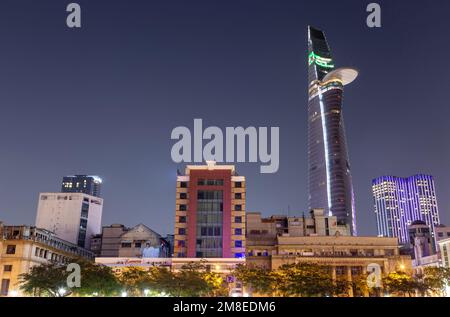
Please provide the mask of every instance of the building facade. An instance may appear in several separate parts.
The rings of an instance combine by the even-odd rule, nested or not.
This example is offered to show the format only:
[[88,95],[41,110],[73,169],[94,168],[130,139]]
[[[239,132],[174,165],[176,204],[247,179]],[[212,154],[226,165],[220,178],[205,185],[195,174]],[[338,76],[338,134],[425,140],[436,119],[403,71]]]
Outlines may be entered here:
[[420,174],[405,178],[390,176],[384,176],[377,178],[372,181],[372,188],[374,200],[374,207],[377,225],[378,235],[386,237],[397,237],[401,244],[410,244],[408,228],[413,222],[418,220],[423,221],[429,226],[432,238],[436,241],[436,228],[440,223],[436,192],[433,177],[429,175],[424,175]]
[[121,236],[130,229],[122,224],[113,224],[109,226],[104,226],[102,229],[101,239],[100,254],[101,257],[119,257],[119,251],[121,244]]
[[[273,270],[285,264],[304,263],[323,265],[330,267],[332,279],[344,279],[351,283],[367,277],[375,268],[379,268],[380,276],[384,276],[392,272],[401,271],[412,273],[412,262],[410,256],[400,255],[397,238],[341,236],[306,236],[300,237],[281,236],[268,240],[263,237],[247,237],[247,264],[251,266],[257,266]],[[369,292],[359,293],[357,287],[349,287],[348,296],[369,296]]]
[[352,82],[357,76],[358,72],[350,68],[335,68],[330,48],[322,31],[310,26],[308,30],[308,81],[309,85],[308,122],[309,204],[309,209],[324,209],[326,213],[337,217],[339,223],[348,225],[353,235],[356,235],[356,217],[353,188],[344,125],[342,109],[342,103],[344,86]]
[[112,225],[103,227],[102,232],[103,233],[93,238],[99,240],[96,244],[97,246],[95,250],[99,257],[115,258],[118,257],[136,258],[149,257],[149,251],[153,258],[169,258],[171,255],[171,246],[170,241],[143,224],[139,224],[131,228],[128,228],[121,224],[114,224]]
[[293,216],[289,217],[280,215],[272,216],[268,218],[262,218],[261,213],[255,212],[247,212],[246,219],[246,233],[247,237],[256,235],[273,236],[289,236],[293,237],[304,236],[329,236],[342,235],[346,236],[351,235],[349,225],[339,225],[336,216],[328,216],[323,209],[315,209],[310,211],[309,217],[304,216]]
[[441,258],[442,263],[441,261],[443,267],[450,268],[450,238],[446,238],[446,239],[439,240],[439,242],[438,242]]
[[102,180],[99,176],[89,175],[75,175],[71,176],[67,176],[63,177],[61,192],[66,193],[82,193],[97,197],[100,197],[101,191]]
[[237,175],[234,165],[217,165],[209,160],[206,165],[195,166],[191,165],[187,166],[184,175],[178,175],[176,193],[176,213],[174,239],[174,257],[205,258],[239,258],[245,256],[245,216],[246,186],[245,177]]
[[73,243],[83,248],[90,249],[91,238],[96,235],[101,233],[101,220],[102,216],[103,200],[100,198],[82,193],[40,193],[36,219],[36,227],[45,229],[55,233],[60,238],[71,243]]
[[95,257],[93,253],[74,244],[63,240],[55,236],[55,234],[46,230],[28,226],[4,226],[0,225],[0,296],[20,296],[19,283],[20,274],[28,273],[31,267],[51,262],[52,261],[63,264],[68,263],[73,259],[81,257],[93,261]]

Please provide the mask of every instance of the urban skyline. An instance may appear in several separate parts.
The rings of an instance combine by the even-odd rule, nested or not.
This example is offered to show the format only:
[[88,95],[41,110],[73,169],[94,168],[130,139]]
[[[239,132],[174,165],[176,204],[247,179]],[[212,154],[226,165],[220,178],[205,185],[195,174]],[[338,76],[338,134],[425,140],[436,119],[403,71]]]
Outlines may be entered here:
[[[370,179],[386,174],[409,175],[421,173],[435,176],[442,223],[449,223],[450,189],[447,182],[450,151],[443,136],[449,133],[445,120],[448,109],[442,84],[431,72],[436,61],[446,59],[442,52],[435,52],[432,60],[425,48],[418,47],[412,39],[426,37],[431,45],[442,45],[440,40],[445,34],[445,18],[439,18],[444,10],[426,7],[428,19],[411,19],[425,8],[411,4],[406,8],[401,4],[382,2],[388,12],[405,12],[405,18],[386,15],[381,30],[369,30],[363,24],[364,9],[359,15],[357,1],[347,4],[323,3],[327,10],[316,10],[316,6],[290,4],[289,9],[274,5],[264,5],[255,13],[256,2],[235,12],[233,4],[222,5],[220,12],[194,12],[186,6],[143,6],[141,12],[161,12],[161,17],[145,15],[134,10],[123,12],[119,3],[112,0],[108,13],[123,15],[124,19],[113,25],[103,25],[104,8],[94,4],[82,5],[89,13],[84,20],[86,28],[75,34],[53,27],[61,22],[57,10],[46,4],[29,3],[30,11],[24,13],[19,5],[11,4],[10,13],[32,17],[38,14],[46,18],[31,30],[5,16],[0,20],[8,22],[0,32],[5,40],[4,54],[8,57],[0,82],[5,89],[0,101],[6,109],[0,123],[3,144],[0,216],[7,223],[32,223],[39,193],[59,191],[59,177],[73,173],[97,173],[104,179],[103,196],[105,203],[103,224],[122,222],[130,225],[143,221],[159,232],[172,232],[175,170],[182,167],[170,161],[170,130],[175,126],[188,124],[202,113],[207,125],[280,125],[280,171],[274,175],[258,175],[258,165],[236,163],[236,168],[248,178],[248,211],[261,211],[265,215],[290,212],[300,214],[307,210],[306,116],[307,84],[305,80],[306,26],[309,22],[327,31],[339,65],[355,65],[362,73],[345,102],[345,112],[360,235],[376,235]],[[66,132],[88,118],[90,127],[96,129],[95,142],[90,142],[91,131],[77,133],[84,137],[68,139]],[[402,81],[385,73],[399,66],[398,56],[402,57]],[[118,45],[106,35],[111,31],[128,38],[123,45]],[[412,74],[418,66],[429,81],[425,83]],[[337,9],[344,11],[339,23],[331,18]],[[13,27],[19,31],[13,39],[5,32]],[[173,51],[186,53],[170,55],[159,53]],[[349,34],[360,41],[348,41]],[[265,199],[275,194],[278,199]],[[249,14],[253,24],[247,25]],[[95,45],[99,37],[102,46]],[[209,24],[211,32],[204,31]],[[17,46],[22,53],[16,55]],[[53,44],[56,38],[61,45]],[[449,5],[443,1],[441,8]]]

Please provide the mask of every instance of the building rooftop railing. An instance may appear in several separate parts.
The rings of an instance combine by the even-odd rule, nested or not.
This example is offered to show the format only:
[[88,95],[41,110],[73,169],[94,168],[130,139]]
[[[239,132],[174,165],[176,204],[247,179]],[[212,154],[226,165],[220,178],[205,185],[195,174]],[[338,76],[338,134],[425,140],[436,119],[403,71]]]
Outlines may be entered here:
[[94,253],[86,249],[82,248],[77,245],[61,239],[56,236],[53,232],[47,230],[34,227],[30,226],[25,226],[4,226],[1,229],[0,236],[5,240],[26,240],[38,242],[57,249],[65,252],[73,254],[73,255],[90,259],[94,259],[95,256]]

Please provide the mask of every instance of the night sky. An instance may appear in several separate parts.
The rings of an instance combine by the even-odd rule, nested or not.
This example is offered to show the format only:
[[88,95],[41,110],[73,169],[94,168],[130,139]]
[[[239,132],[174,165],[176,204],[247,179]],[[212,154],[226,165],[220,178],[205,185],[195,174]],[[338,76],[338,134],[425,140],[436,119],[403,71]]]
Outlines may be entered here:
[[450,109],[449,98],[450,2],[446,0],[422,1],[378,1],[382,6],[382,28],[373,30],[366,26],[366,5],[372,1],[353,0],[315,1],[210,1],[79,0],[82,10],[82,29],[69,29],[66,25],[66,5],[72,1],[50,0],[3,0],[0,10],[0,219],[9,224],[34,224],[39,192],[59,191],[62,176],[73,174],[97,174],[103,178],[103,224],[122,223],[131,226],[142,222],[162,234],[173,233],[176,170],[184,168],[171,160],[170,151],[174,142],[170,138],[171,130],[179,125],[193,128],[193,118],[202,118],[205,126],[251,126],[280,127],[280,168],[277,174],[259,174],[260,163],[238,163],[237,172],[247,177],[247,210],[270,214],[303,214],[307,207],[307,24],[324,29],[337,66],[351,66],[360,69],[360,77],[345,89],[344,113],[356,201],[359,235],[376,235],[376,228],[372,202],[371,179],[386,174],[407,176],[418,173],[429,173],[435,176],[441,221],[450,225]]

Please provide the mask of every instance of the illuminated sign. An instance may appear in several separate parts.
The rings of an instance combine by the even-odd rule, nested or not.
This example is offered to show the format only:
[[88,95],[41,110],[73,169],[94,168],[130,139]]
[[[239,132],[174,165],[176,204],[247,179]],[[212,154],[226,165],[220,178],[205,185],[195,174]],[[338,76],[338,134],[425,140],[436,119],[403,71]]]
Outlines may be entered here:
[[315,54],[316,53],[312,52],[309,55],[308,59],[309,61],[309,65],[310,65],[315,62],[316,65],[326,68],[334,68],[334,64],[332,64],[332,59],[328,58],[325,58]]

